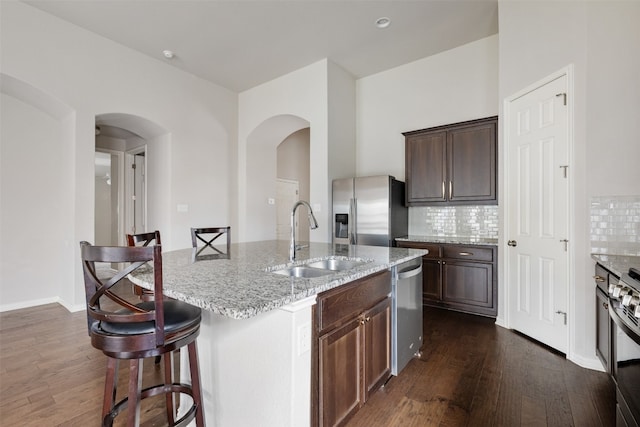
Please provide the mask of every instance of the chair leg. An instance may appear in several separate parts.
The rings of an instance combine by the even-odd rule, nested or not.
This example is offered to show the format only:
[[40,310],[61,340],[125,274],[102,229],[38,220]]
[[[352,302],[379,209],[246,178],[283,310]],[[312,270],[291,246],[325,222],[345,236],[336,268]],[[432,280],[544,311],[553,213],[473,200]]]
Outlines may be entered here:
[[197,407],[196,416],[196,427],[204,427],[204,411],[202,399],[201,388],[196,341],[195,340],[188,344],[189,361],[191,382],[193,394],[193,400]]
[[128,401],[127,405],[128,409],[128,418],[127,425],[130,427],[135,427],[139,426],[140,418],[140,407],[141,395],[142,377],[143,359],[130,359],[129,378]]
[[119,362],[118,359],[107,357],[107,365],[105,381],[105,388],[103,398],[103,402],[102,419],[105,420],[105,417],[110,413],[114,406],[115,402],[118,371]]
[[[164,362],[164,375],[165,379],[164,382],[166,386],[170,386],[174,381],[173,370],[173,352],[163,354]],[[166,403],[167,419],[170,426],[174,425],[175,421],[174,415],[175,413],[174,407],[175,409],[174,393],[169,392],[165,392]]]

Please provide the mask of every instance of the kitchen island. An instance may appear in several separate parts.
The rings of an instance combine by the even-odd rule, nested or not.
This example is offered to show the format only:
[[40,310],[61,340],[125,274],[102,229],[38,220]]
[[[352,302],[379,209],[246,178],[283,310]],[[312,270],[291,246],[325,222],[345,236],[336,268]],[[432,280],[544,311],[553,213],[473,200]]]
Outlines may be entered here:
[[[329,258],[362,261],[359,265],[346,270],[331,272],[318,277],[300,278],[273,273],[288,266],[289,241],[266,241],[232,244],[229,258],[203,252],[198,256],[192,248],[163,253],[163,282],[165,295],[204,308],[198,344],[206,423],[210,426],[303,426],[311,424],[312,308],[319,293],[333,289],[422,256],[426,251],[413,249],[312,243],[297,252],[296,265]],[[151,274],[140,273],[131,278],[133,282],[146,288],[151,288]],[[182,357],[181,370],[185,370],[186,358]]]

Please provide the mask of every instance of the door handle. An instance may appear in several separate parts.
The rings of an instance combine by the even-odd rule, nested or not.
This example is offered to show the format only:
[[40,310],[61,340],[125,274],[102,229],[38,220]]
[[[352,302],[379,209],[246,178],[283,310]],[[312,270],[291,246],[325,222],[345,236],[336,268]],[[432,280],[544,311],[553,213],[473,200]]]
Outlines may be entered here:
[[517,241],[513,240],[510,240],[507,242],[508,246],[515,247],[517,246]]

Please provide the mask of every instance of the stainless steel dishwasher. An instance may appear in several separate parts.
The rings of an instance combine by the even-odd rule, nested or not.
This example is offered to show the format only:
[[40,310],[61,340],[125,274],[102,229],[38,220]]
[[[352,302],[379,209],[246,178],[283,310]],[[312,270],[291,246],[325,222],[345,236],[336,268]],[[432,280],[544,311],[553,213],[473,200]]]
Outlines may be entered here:
[[422,298],[422,257],[410,261],[392,268],[392,364],[391,373],[397,376],[413,357],[419,354],[423,339]]

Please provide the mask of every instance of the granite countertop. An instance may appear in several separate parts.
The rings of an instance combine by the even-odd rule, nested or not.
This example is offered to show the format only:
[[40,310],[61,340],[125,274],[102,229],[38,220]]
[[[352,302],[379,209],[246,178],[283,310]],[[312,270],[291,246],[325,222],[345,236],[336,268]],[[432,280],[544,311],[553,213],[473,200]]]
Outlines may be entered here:
[[629,268],[633,267],[640,270],[640,256],[619,255],[609,254],[591,254],[592,259],[619,277],[623,274],[629,272]]
[[[249,318],[284,306],[402,263],[423,256],[426,250],[322,243],[305,243],[310,246],[297,251],[295,264],[301,264],[308,260],[335,257],[359,258],[368,262],[349,270],[313,278],[295,278],[272,273],[267,271],[288,265],[289,241],[267,241],[232,244],[229,259],[219,258],[205,253],[194,260],[195,250],[191,248],[167,252],[163,252],[163,286],[165,295],[225,316],[237,319]],[[135,283],[147,289],[152,289],[152,273],[144,270],[135,272],[129,278]]]
[[432,243],[464,244],[498,246],[498,238],[475,237],[469,236],[430,236],[411,235],[395,239],[397,241],[417,242]]

